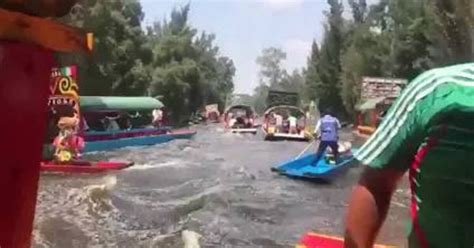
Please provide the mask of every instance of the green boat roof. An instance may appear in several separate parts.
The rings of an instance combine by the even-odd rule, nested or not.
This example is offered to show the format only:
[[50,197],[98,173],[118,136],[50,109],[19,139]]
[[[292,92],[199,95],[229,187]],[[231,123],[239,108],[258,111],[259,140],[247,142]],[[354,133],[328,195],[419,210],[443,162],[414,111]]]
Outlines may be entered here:
[[150,97],[121,97],[111,96],[113,97],[105,96],[80,96],[80,105],[81,111],[88,112],[111,111],[130,111],[151,110],[164,107],[164,104],[157,99]]
[[360,111],[364,111],[371,110],[376,108],[377,104],[381,103],[387,98],[383,97],[378,97],[376,98],[375,98],[367,100],[363,103],[358,106],[356,106],[356,109]]

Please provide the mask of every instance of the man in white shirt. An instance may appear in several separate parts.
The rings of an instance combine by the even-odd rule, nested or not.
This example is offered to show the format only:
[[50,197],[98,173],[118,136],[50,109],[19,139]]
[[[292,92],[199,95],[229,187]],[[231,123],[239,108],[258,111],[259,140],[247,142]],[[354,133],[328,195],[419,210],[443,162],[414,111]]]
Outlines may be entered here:
[[274,117],[276,121],[276,133],[277,133],[281,132],[283,124],[283,117],[277,113],[274,113]]
[[297,118],[291,115],[290,114],[288,118],[289,126],[289,133],[291,134],[295,134],[299,133],[297,131]]
[[154,111],[153,109],[152,116],[153,114],[153,119],[152,123],[156,126],[158,127],[161,126],[161,122],[163,117],[163,111],[160,109],[155,109]]

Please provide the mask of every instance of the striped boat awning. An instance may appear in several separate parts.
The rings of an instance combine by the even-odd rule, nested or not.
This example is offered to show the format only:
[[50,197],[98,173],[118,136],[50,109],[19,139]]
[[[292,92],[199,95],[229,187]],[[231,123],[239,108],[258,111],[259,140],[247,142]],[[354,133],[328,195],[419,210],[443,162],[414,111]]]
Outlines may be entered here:
[[376,108],[377,104],[379,104],[383,102],[386,98],[384,97],[380,97],[371,99],[368,100],[356,107],[357,110],[362,111],[371,110]]

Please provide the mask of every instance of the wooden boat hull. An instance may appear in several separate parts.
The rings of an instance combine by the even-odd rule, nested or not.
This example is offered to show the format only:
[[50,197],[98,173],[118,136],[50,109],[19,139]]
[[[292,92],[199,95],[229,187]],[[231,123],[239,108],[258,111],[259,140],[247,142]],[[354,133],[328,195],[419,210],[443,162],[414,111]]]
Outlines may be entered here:
[[310,154],[296,160],[293,160],[274,167],[272,167],[272,171],[278,172],[278,173],[289,177],[296,178],[308,179],[313,180],[320,180],[329,181],[335,178],[356,163],[356,161],[352,154],[356,151],[353,148],[352,152],[347,153],[341,155],[339,159],[341,161],[337,164],[333,165],[327,163],[324,157],[320,160],[316,166],[311,165],[314,158],[314,154]]
[[104,173],[108,172],[121,170],[129,167],[133,165],[133,162],[106,162],[90,163],[70,164],[66,165],[56,164],[53,162],[42,162],[40,167],[42,172],[49,173],[61,173],[84,174],[91,174]]
[[169,133],[157,135],[151,135],[138,137],[124,138],[86,142],[85,150],[84,152],[88,152],[105,151],[127,147],[134,146],[143,146],[154,145],[163,143],[168,142],[175,139],[188,139],[193,137],[196,133],[196,131],[190,130],[180,130],[176,131],[173,131]]
[[364,135],[370,136],[371,135],[376,131],[376,128],[375,127],[367,126],[357,126],[357,130],[359,134]]
[[[299,244],[295,246],[297,247],[295,248],[343,248],[344,246],[344,242],[343,238],[325,235],[320,234],[312,232],[308,232],[301,240]],[[394,246],[380,245],[376,244],[378,245],[374,245],[374,248],[397,248]]]

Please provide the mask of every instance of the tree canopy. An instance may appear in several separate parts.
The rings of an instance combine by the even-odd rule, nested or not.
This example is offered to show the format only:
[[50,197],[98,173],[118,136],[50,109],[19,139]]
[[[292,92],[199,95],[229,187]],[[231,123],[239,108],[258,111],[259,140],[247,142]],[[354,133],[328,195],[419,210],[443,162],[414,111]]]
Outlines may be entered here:
[[144,29],[143,24],[144,13],[138,0],[84,0],[74,7],[70,14],[61,21],[94,33],[96,43],[93,56],[86,58],[73,55],[62,54],[58,56],[61,65],[77,64],[79,68],[79,82],[82,95],[93,95],[162,96],[163,101],[172,114],[172,119],[178,122],[184,120],[193,112],[197,111],[207,104],[218,103],[222,109],[226,99],[232,92],[234,87],[233,78],[236,70],[232,60],[220,54],[219,49],[215,44],[215,35],[199,31],[191,26],[188,21],[188,15],[191,9],[189,4],[182,7],[173,9],[169,18]]
[[361,80],[363,76],[404,78],[410,80],[426,70],[434,67],[471,61],[474,59],[474,2],[466,0],[445,1],[441,0],[382,0],[368,7],[366,0],[349,0],[349,6],[351,13],[351,18],[342,17],[343,7],[341,0],[326,0],[330,8],[326,15],[325,33],[320,45],[314,42],[308,59],[305,77],[305,89],[309,100],[318,100],[321,108],[332,106],[340,116],[355,116],[355,105],[360,102]]

